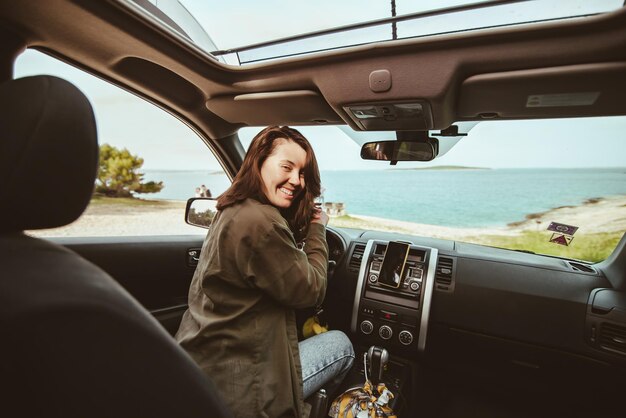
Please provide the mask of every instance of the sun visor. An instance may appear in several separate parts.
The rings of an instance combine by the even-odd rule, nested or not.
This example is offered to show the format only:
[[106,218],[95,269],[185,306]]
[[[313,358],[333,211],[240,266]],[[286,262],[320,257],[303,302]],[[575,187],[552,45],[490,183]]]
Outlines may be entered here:
[[254,93],[238,95],[219,96],[211,98],[206,104],[209,110],[230,123],[242,123],[250,126],[285,125],[339,124],[343,122],[319,93],[309,90],[298,90],[294,91],[283,91]]
[[352,120],[361,130],[370,131],[424,130],[428,130],[433,128],[433,121],[431,109],[429,103],[423,100],[414,100],[416,101],[404,102],[364,103],[347,105],[343,107],[344,110]]
[[546,68],[476,75],[466,79],[461,86],[458,113],[459,119],[492,119],[529,118],[626,115],[626,82],[626,62],[614,62]]

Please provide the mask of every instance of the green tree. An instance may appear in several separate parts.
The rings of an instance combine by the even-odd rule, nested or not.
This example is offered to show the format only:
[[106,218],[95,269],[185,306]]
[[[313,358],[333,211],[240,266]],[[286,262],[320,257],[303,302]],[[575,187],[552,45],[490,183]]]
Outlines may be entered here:
[[155,193],[160,191],[164,186],[162,182],[143,182],[144,174],[137,171],[143,166],[144,159],[132,154],[125,148],[121,150],[108,144],[102,144],[100,147],[99,164],[95,188],[95,191],[111,197],[131,197],[135,194],[142,193]]
[[211,226],[212,222],[215,215],[215,212],[211,210],[202,211],[200,212],[196,212],[196,209],[192,207],[188,214],[188,219],[190,223],[198,225]]

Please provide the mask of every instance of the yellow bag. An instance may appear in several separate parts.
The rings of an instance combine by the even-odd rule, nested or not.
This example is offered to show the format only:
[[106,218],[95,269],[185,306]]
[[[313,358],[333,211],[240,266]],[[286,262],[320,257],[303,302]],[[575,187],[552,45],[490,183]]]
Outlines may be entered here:
[[303,325],[302,330],[302,334],[305,339],[328,331],[328,325],[323,315],[323,309],[319,305],[316,309],[315,314],[307,319]]
[[321,325],[317,316],[310,316],[305,322],[302,330],[304,338],[308,338],[312,336],[320,334],[329,330],[326,326]]

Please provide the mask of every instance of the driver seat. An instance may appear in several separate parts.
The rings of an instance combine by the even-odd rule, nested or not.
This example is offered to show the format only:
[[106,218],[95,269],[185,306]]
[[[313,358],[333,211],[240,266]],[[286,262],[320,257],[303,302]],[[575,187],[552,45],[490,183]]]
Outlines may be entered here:
[[51,228],[68,224],[78,218],[90,202],[98,163],[98,149],[95,118],[87,98],[73,85],[57,77],[37,76],[3,82],[0,86],[0,332],[2,337],[0,371],[4,384],[0,416],[90,417],[231,417],[213,384],[149,313],[104,271],[62,246],[24,234],[24,230]]

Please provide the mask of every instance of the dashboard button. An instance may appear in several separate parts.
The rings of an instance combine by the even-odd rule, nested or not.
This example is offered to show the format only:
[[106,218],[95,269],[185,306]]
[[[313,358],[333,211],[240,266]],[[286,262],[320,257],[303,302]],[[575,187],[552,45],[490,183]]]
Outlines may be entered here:
[[423,270],[418,268],[414,268],[416,269],[412,269],[412,271],[411,278],[422,279],[423,275]]
[[392,321],[397,321],[398,317],[398,314],[394,312],[382,310],[378,310],[378,317],[381,319]]
[[400,332],[399,336],[399,340],[401,344],[406,345],[410,345],[413,341],[413,337],[412,333],[406,330],[404,330]]
[[419,283],[416,281],[412,281],[409,286],[412,291],[418,291],[420,287]]
[[379,335],[382,339],[387,340],[388,340],[392,337],[393,333],[392,328],[386,325],[384,325],[379,328]]
[[374,327],[373,326],[372,322],[367,320],[365,320],[361,322],[360,327],[361,331],[365,334],[368,335],[372,333]]
[[370,283],[376,283],[378,278],[377,275],[373,274],[370,274],[369,278],[368,279]]
[[363,307],[361,310],[361,312],[362,314],[370,316],[374,316],[375,312],[376,311],[372,308],[367,307]]

